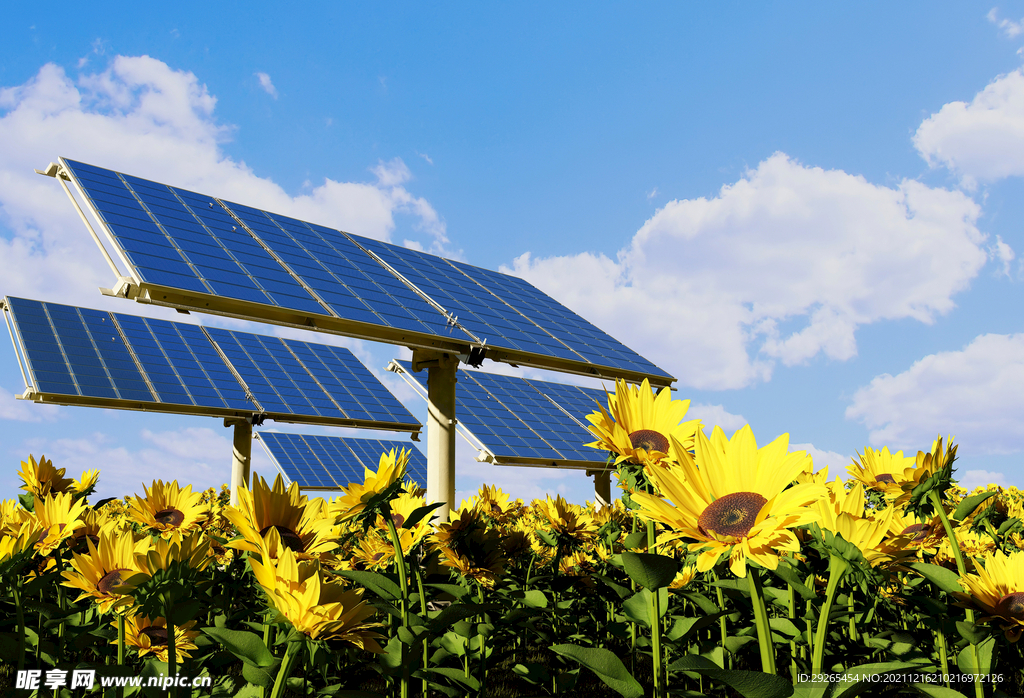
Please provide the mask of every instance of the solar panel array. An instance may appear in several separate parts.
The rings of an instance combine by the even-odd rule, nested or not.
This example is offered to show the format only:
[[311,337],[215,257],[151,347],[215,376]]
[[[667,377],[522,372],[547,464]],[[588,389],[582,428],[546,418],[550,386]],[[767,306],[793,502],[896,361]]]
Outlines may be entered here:
[[[604,390],[460,369],[456,394],[456,419],[498,459],[512,459],[542,463],[569,461],[602,464],[606,461],[607,453],[583,445],[594,441],[594,437],[586,427],[586,416],[596,410],[598,402],[605,405],[607,398]],[[395,361],[400,367],[426,390],[427,371],[413,372],[409,362]]]
[[417,420],[347,349],[292,340],[9,297],[6,302],[37,393],[110,406],[204,414],[213,412],[265,414],[278,421],[366,424],[418,430]]
[[427,462],[422,453],[407,442],[388,440],[320,436],[261,431],[258,436],[279,468],[290,481],[298,483],[301,488],[332,489],[346,487],[353,482],[364,482],[364,468],[377,469],[381,454],[402,449],[409,451],[409,463],[406,478],[425,486],[427,474]]
[[427,346],[438,337],[469,346],[484,344],[493,349],[510,351],[527,363],[533,356],[573,363],[576,369],[624,372],[672,380],[668,374],[522,279],[214,198],[66,159],[60,160],[92,206],[141,283],[288,310],[307,315],[343,320],[372,335],[374,327],[403,331],[401,343]]

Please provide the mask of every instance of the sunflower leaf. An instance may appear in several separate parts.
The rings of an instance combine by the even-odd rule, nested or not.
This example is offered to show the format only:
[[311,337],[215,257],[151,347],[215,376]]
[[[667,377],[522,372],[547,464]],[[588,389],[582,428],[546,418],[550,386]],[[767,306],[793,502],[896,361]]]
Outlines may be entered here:
[[372,591],[380,597],[389,601],[395,601],[400,600],[402,596],[400,587],[394,581],[382,574],[368,571],[352,570],[343,570],[335,572],[337,575],[350,580]]
[[982,503],[989,498],[999,493],[995,490],[991,490],[964,498],[957,507],[953,514],[953,518],[958,521],[962,521],[973,513],[978,507]]
[[790,564],[781,562],[775,570],[770,570],[774,575],[789,585],[804,599],[815,599],[817,595],[804,584],[804,580]]
[[446,677],[468,687],[473,691],[478,691],[480,688],[480,682],[474,677],[465,675],[462,669],[446,668],[427,668],[425,671]]
[[783,678],[756,671],[735,670],[729,671],[723,669],[708,659],[697,656],[686,656],[672,663],[668,669],[672,671],[683,671],[696,673],[725,684],[745,698],[786,698],[794,693],[794,687]]
[[[963,674],[990,674],[992,666],[993,652],[996,640],[996,636],[992,636],[977,645],[968,645],[957,655],[957,665]],[[977,662],[975,662],[975,649],[977,654]]]
[[412,512],[407,520],[403,523],[402,528],[406,529],[410,529],[417,525],[420,521],[429,515],[435,510],[445,504],[444,502],[438,502],[418,508]]
[[269,667],[274,665],[278,660],[273,656],[260,637],[252,632],[213,627],[205,627],[202,631],[222,644],[226,649],[245,663],[254,667]]
[[441,591],[441,592],[449,594],[456,599],[459,599],[469,593],[469,590],[462,586],[456,584],[440,583],[429,583],[424,586],[432,587]]
[[713,614],[695,618],[689,617],[676,617],[673,624],[665,636],[670,641],[677,642],[682,645],[688,642],[691,637],[702,629],[717,621],[726,612],[722,611]]
[[560,655],[573,660],[595,673],[600,680],[626,698],[643,698],[644,692],[642,687],[626,668],[619,657],[609,650],[601,648],[586,648],[568,644],[557,644],[551,646],[551,650]]
[[656,554],[627,552],[621,554],[623,565],[628,576],[635,582],[646,589],[657,589],[668,587],[673,580],[679,568],[678,562],[673,558]]
[[964,591],[959,582],[959,577],[956,572],[941,566],[927,563],[912,563],[908,566],[924,577],[935,585],[940,589],[948,593],[961,593]]

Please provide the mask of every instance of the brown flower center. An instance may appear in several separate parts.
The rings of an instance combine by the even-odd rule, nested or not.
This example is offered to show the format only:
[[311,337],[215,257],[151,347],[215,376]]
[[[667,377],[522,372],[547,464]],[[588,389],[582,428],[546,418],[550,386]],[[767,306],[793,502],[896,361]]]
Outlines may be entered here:
[[169,507],[155,513],[154,518],[157,523],[177,527],[181,525],[185,518],[183,512],[173,507]]
[[884,473],[879,475],[875,478],[876,482],[880,483],[895,484],[895,480],[892,474]]
[[1015,592],[1004,596],[998,602],[995,607],[996,614],[1008,618],[1012,618],[1020,621],[1024,621],[1024,592]]
[[758,514],[767,501],[761,494],[750,492],[736,492],[724,496],[716,500],[703,511],[698,520],[698,529],[705,534],[712,532],[722,536],[745,537],[754,524]]
[[103,594],[110,594],[115,587],[120,586],[123,582],[121,573],[129,570],[127,568],[120,568],[109,572],[102,577],[97,583],[97,590]]
[[85,534],[69,539],[68,544],[72,552],[83,554],[88,553],[88,545],[87,540],[91,540],[97,548],[99,544],[99,540],[98,536],[88,534]]
[[628,435],[633,449],[643,449],[647,451],[658,451],[662,453],[667,453],[669,449],[669,443],[667,438],[657,431],[645,429],[632,432]]
[[404,515],[400,514],[401,513],[392,512],[392,519],[394,523],[396,528],[401,528],[404,524],[406,519]]
[[283,544],[288,548],[294,552],[300,552],[304,551],[304,545],[301,539],[296,532],[286,527],[277,525],[274,525],[263,528],[260,532],[260,536],[265,536],[270,529],[277,530]]
[[150,640],[151,646],[162,645],[166,646],[168,643],[168,635],[167,628],[163,627],[156,627],[153,626],[140,629],[140,634],[147,636]]
[[910,537],[915,542],[920,542],[926,539],[930,534],[932,530],[932,525],[919,523],[906,527],[903,531],[901,535]]

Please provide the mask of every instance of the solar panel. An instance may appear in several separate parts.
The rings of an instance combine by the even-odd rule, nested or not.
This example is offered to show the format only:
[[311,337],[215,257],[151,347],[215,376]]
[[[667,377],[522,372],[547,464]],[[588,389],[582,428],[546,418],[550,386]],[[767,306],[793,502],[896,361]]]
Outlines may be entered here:
[[301,326],[411,346],[465,354],[485,345],[490,359],[559,370],[639,380],[645,377],[662,386],[674,378],[522,279],[299,220],[62,158],[62,166],[96,214],[139,287],[131,292],[140,301]]
[[[459,424],[487,449],[497,461],[512,464],[583,464],[602,465],[606,460],[606,453],[584,446],[595,438],[586,427],[586,416],[598,408],[593,399],[605,399],[605,392],[600,390],[474,371],[459,370],[456,397],[456,414]],[[412,372],[410,362],[392,361],[407,376],[415,381],[426,392],[427,371]]]
[[426,481],[427,463],[423,454],[408,442],[389,440],[321,436],[261,431],[257,436],[277,466],[290,481],[297,482],[302,489],[337,489],[365,480],[364,468],[376,470],[382,453],[404,449],[410,452],[407,479],[422,485]]
[[3,305],[13,320],[12,331],[24,357],[35,401],[224,416],[262,415],[277,421],[329,424],[416,431],[421,428],[414,417],[347,349],[273,337],[9,297]]

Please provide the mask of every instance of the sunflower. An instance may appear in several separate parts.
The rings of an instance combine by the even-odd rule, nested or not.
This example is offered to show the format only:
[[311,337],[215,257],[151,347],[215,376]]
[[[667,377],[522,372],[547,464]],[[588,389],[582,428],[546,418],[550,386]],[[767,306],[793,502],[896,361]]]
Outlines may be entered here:
[[943,440],[941,436],[933,441],[931,452],[919,451],[911,464],[905,468],[900,486],[902,493],[895,500],[895,504],[903,506],[924,494],[915,495],[914,490],[928,481],[933,475],[940,479],[932,485],[928,485],[925,489],[930,489],[934,486],[944,491],[950,486],[951,466],[956,457],[958,446],[952,443],[953,436],[947,437],[945,451],[943,447]]
[[17,566],[18,560],[31,556],[38,538],[46,532],[35,519],[29,519],[15,526],[11,526],[0,532],[0,577],[8,571],[11,565]]
[[57,547],[66,540],[73,538],[76,530],[86,525],[80,518],[87,508],[83,500],[76,501],[71,491],[41,499],[35,496],[34,503],[34,512],[44,530],[36,545],[37,551],[42,555],[48,555]]
[[[415,511],[426,504],[424,497],[408,493],[403,493],[390,503],[390,513],[395,526],[404,556],[430,534],[432,529],[427,519],[422,519],[409,529],[404,527]],[[383,516],[377,516],[376,527],[383,535],[387,536],[387,526]]]
[[[970,530],[970,526],[960,526],[953,530],[965,563],[969,569],[972,565],[975,558],[980,559],[990,555],[997,551],[997,547],[991,536],[986,533],[980,533]],[[943,537],[936,550],[934,562],[956,570],[955,559],[951,542],[947,537]]]
[[237,507],[227,506],[223,511],[226,518],[235,525],[243,539],[230,542],[227,546],[240,550],[259,552],[263,543],[263,539],[272,529],[277,532],[283,545],[304,558],[323,555],[337,548],[337,528],[332,517],[325,516],[324,499],[317,498],[311,501],[300,493],[298,484],[293,482],[286,490],[283,479],[278,474],[271,488],[262,477],[254,476],[252,489],[243,488],[239,490]]
[[364,467],[364,483],[350,483],[348,487],[343,489],[345,495],[331,500],[330,511],[337,515],[339,521],[356,517],[362,514],[371,501],[383,495],[403,478],[408,466],[409,452],[404,448],[399,451],[394,450],[381,454],[376,472]]
[[374,630],[376,626],[365,621],[375,614],[375,609],[362,600],[363,589],[345,589],[340,585],[329,581],[321,570],[319,560],[299,560],[294,552],[275,539],[280,537],[276,530],[271,530],[267,536],[269,544],[276,544],[280,551],[278,557],[271,557],[265,548],[259,556],[251,556],[248,561],[273,608],[299,631],[316,640],[340,640],[375,653],[384,652],[376,640],[383,637]]
[[[136,649],[140,658],[150,653],[165,664],[168,660],[168,636],[166,619],[159,617],[151,619],[143,615],[125,617],[125,645]],[[180,625],[174,625],[175,652],[176,664],[191,656],[189,652],[198,648],[193,641],[200,635],[199,631],[192,630],[197,621],[192,620]],[[118,621],[114,620],[111,625],[118,628]],[[117,645],[119,641],[115,638],[110,644]]]
[[995,624],[1002,629],[1007,640],[1017,643],[1024,628],[1024,550],[1007,555],[1000,551],[985,557],[983,566],[979,565],[976,574],[968,574],[960,578],[960,582],[967,592],[954,594],[964,604],[978,610],[984,615],[978,620]]
[[145,527],[162,534],[176,531],[185,532],[198,526],[208,515],[207,508],[201,504],[202,493],[193,493],[191,484],[182,489],[176,481],[165,483],[161,480],[155,480],[151,487],[144,487],[146,495],[145,500],[137,495],[130,503],[130,515],[133,520]]
[[686,565],[679,570],[668,587],[669,591],[682,591],[690,584],[695,577],[697,572],[696,568],[692,565]]
[[73,480],[68,478],[63,478],[67,468],[55,469],[51,461],[42,456],[38,464],[30,454],[28,461],[21,461],[22,468],[19,475],[23,481],[22,489],[37,497],[44,498],[52,493],[57,494],[70,491]]
[[894,454],[889,451],[888,446],[878,450],[866,447],[862,456],[858,452],[859,462],[855,461],[847,467],[848,473],[866,487],[891,496],[898,496],[901,492],[905,469],[914,467],[915,457],[903,457],[903,451],[898,451]]
[[373,570],[377,569],[384,570],[391,565],[395,558],[395,549],[386,536],[377,531],[371,529],[366,535],[362,536],[348,557],[362,569]]
[[0,534],[7,532],[20,531],[22,524],[30,520],[35,520],[33,514],[27,510],[15,499],[0,500]]
[[477,508],[481,513],[498,523],[502,523],[508,520],[518,512],[522,505],[521,500],[510,501],[510,496],[498,487],[484,484],[480,489],[477,496],[472,497],[467,501],[463,503],[463,507],[470,506]]
[[729,554],[731,571],[738,577],[746,577],[746,560],[752,560],[764,567],[776,569],[780,551],[798,552],[799,543],[791,528],[818,521],[818,514],[806,505],[826,495],[826,488],[819,484],[791,484],[806,467],[810,457],[803,451],[788,453],[788,433],[759,449],[749,426],[745,426],[729,438],[716,426],[710,439],[697,430],[694,457],[673,437],[675,462],[667,462],[667,467],[646,467],[647,475],[671,503],[643,492],[633,494],[641,516],[664,524],[680,537],[694,540],[688,547],[691,552],[702,551],[697,560],[697,571],[705,572],[712,568],[723,554]]
[[692,448],[694,434],[702,428],[700,419],[682,422],[690,404],[690,400],[673,400],[670,389],[664,387],[656,397],[647,379],[639,386],[629,384],[624,380],[618,379],[615,394],[608,394],[608,410],[598,404],[598,411],[587,416],[590,431],[598,438],[587,446],[613,452],[616,456],[616,464],[623,462],[638,463],[659,462],[669,454],[670,438],[675,438],[686,448]]
[[134,558],[137,568],[147,575],[152,577],[161,571],[176,567],[199,571],[205,570],[215,558],[208,537],[200,531],[193,531],[186,534],[174,532],[164,537],[156,538],[150,547],[136,553]]
[[450,513],[450,521],[444,524],[440,524],[432,537],[434,547],[442,556],[442,564],[457,570],[461,576],[474,579],[486,587],[493,587],[496,579],[504,570],[505,559],[501,553],[501,535],[499,531],[488,527],[479,512],[474,508],[456,510]]
[[596,536],[598,526],[584,508],[568,502],[558,494],[554,500],[549,497],[545,500],[535,500],[533,509],[546,519],[550,531],[558,538],[559,542],[566,550],[573,549],[591,544]]
[[82,592],[75,602],[90,598],[97,604],[100,613],[106,613],[112,609],[132,603],[130,593],[137,582],[142,580],[140,568],[136,561],[136,555],[145,553],[149,547],[149,538],[134,539],[130,533],[121,533],[111,524],[100,531],[97,544],[85,537],[87,554],[73,553],[70,563],[71,569],[63,572],[64,586],[78,588]]
[[924,554],[935,555],[939,545],[945,537],[945,530],[940,517],[937,514],[929,519],[922,519],[908,513],[898,510],[893,514],[888,533],[890,539],[902,538],[904,547],[909,551],[913,551],[921,558]]
[[819,525],[823,529],[839,535],[846,541],[858,547],[869,564],[873,567],[889,563],[896,557],[902,557],[901,553],[905,539],[899,538],[886,540],[896,510],[890,506],[872,516],[865,516],[865,498],[862,484],[858,481],[848,493],[837,486],[830,488],[830,497],[819,500],[813,507],[819,515]]
[[81,496],[89,494],[93,492],[98,481],[100,471],[97,469],[92,469],[84,472],[79,479],[73,481],[70,488],[76,495]]

